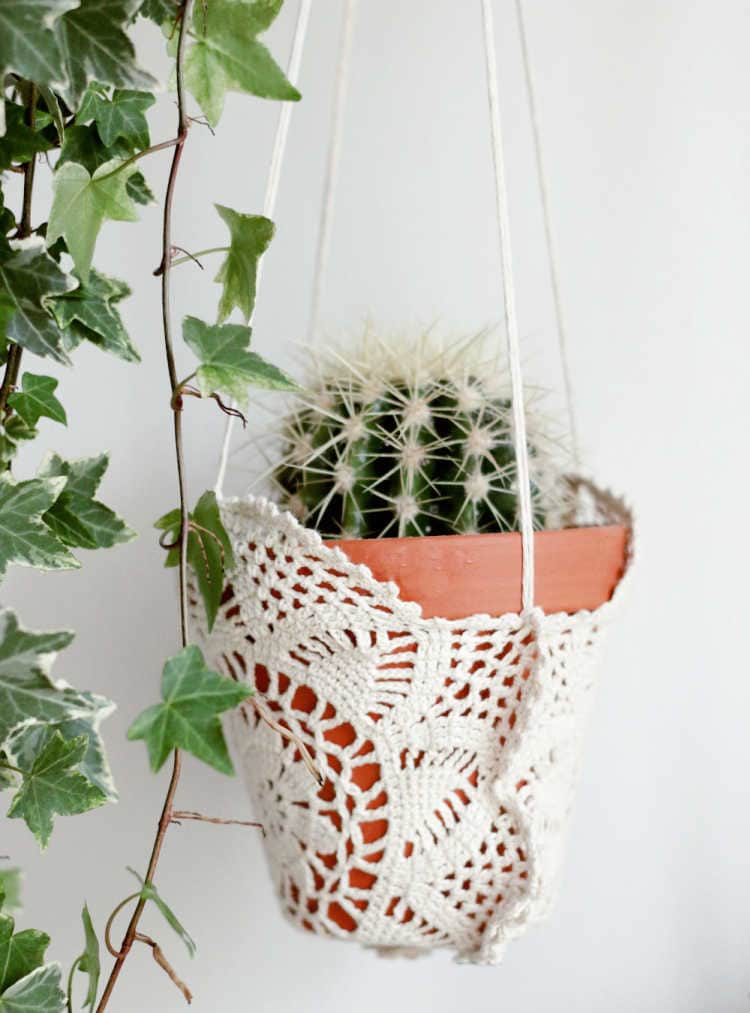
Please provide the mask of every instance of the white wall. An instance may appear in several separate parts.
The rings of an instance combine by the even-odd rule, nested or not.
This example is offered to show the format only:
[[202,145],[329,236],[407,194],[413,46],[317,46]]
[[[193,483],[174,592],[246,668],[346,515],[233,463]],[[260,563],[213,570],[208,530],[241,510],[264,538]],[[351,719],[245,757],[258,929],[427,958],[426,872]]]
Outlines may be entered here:
[[[416,963],[384,962],[353,947],[311,939],[288,928],[277,911],[255,831],[186,825],[169,833],[158,883],[200,943],[194,963],[151,913],[147,922],[193,988],[196,1009],[381,1013],[381,1009],[451,1011],[728,1011],[748,1008],[750,911],[746,632],[748,352],[750,7],[740,0],[527,0],[528,23],[548,159],[579,416],[591,471],[633,501],[639,517],[639,574],[628,609],[609,640],[559,906],[553,919],[512,948],[502,968],[457,968],[444,954]],[[124,312],[145,361],[136,368],[83,348],[61,386],[70,429],[46,428],[44,442],[69,455],[113,449],[106,496],[142,534],[136,543],[86,558],[81,573],[43,576],[16,570],[3,590],[28,625],[75,628],[79,635],[57,672],[119,700],[106,732],[122,802],[84,817],[60,821],[47,855],[38,857],[24,828],[4,825],[2,850],[29,868],[26,921],[52,931],[55,955],[68,961],[79,948],[78,910],[85,895],[98,925],[132,885],[124,866],[143,868],[167,775],[151,777],[142,745],[125,743],[126,725],[156,695],[160,664],[177,643],[174,592],[149,525],[176,500],[168,399],[158,320],[158,209],[151,209],[140,226],[107,225],[96,258],[139,290]],[[438,318],[460,331],[500,318],[478,3],[362,0],[327,307],[332,328],[357,328],[366,312],[387,323]],[[341,0],[317,0],[281,195],[278,236],[268,261],[256,327],[257,348],[291,364],[291,344],[304,333]],[[216,139],[198,127],[192,132],[179,187],[176,239],[189,249],[224,239],[211,201],[258,211],[276,108],[233,95]],[[512,3],[498,0],[496,13],[524,336],[534,376],[558,383],[550,309]],[[144,952],[129,960],[113,1010],[180,1011],[183,1000]],[[179,805],[237,817],[248,812],[243,786],[187,759]],[[209,405],[189,404],[190,487],[195,495],[211,483],[221,423]],[[178,313],[214,314],[213,262],[203,274],[186,266],[177,285]],[[276,53],[286,53],[293,12],[291,1],[274,32]],[[165,95],[158,111],[157,138],[172,131],[173,104]],[[160,62],[160,41],[144,31],[144,58]],[[155,156],[147,172],[161,187],[168,156]]]

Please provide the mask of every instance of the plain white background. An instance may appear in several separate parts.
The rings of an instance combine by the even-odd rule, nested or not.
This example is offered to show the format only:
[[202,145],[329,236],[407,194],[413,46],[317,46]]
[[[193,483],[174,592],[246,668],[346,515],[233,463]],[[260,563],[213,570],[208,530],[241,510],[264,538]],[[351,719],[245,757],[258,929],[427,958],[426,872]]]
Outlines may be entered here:
[[[352,946],[310,939],[282,922],[267,877],[260,839],[253,830],[187,825],[169,832],[158,884],[199,943],[194,962],[153,912],[145,921],[193,989],[197,1011],[382,1011],[735,1011],[749,1008],[748,727],[746,536],[749,339],[750,8],[741,0],[527,0],[527,17],[549,173],[578,412],[590,471],[632,501],[638,514],[639,569],[632,597],[607,645],[558,910],[551,920],[511,948],[503,966],[491,970],[457,966],[441,953],[421,962],[385,962]],[[97,248],[97,262],[138,290],[123,310],[144,362],[136,367],[81,348],[74,371],[60,373],[70,429],[47,425],[42,443],[71,456],[113,451],[103,494],[141,534],[137,541],[107,553],[86,555],[81,572],[47,575],[15,570],[3,591],[28,626],[75,628],[76,643],[59,661],[56,674],[117,699],[120,708],[105,728],[121,802],[86,816],[60,820],[48,853],[39,857],[24,827],[4,825],[2,851],[28,868],[24,922],[50,930],[54,955],[67,963],[79,949],[79,909],[85,896],[98,926],[133,885],[126,864],[143,870],[167,775],[150,776],[144,746],[124,741],[128,722],[156,697],[161,662],[177,646],[173,575],[164,571],[150,523],[176,501],[168,400],[158,313],[159,212],[152,207],[139,225],[107,225]],[[478,2],[361,0],[325,318],[332,334],[355,334],[368,312],[385,327],[437,320],[457,335],[501,318]],[[293,346],[305,333],[341,0],[316,0],[277,217],[278,235],[267,262],[254,335],[258,350],[293,368]],[[220,244],[225,235],[211,202],[259,211],[277,106],[231,95],[216,138],[200,127],[191,132],[177,197],[175,240],[190,250]],[[560,385],[513,5],[497,0],[496,21],[525,355],[534,380]],[[180,1011],[183,1000],[144,950],[129,959],[112,1010]],[[250,816],[243,786],[187,759],[178,804],[226,816]],[[221,423],[210,404],[188,404],[189,487],[195,497],[213,481]],[[176,314],[215,314],[214,259],[203,273],[188,265],[176,276]],[[295,7],[290,0],[269,41],[285,62]],[[173,97],[164,94],[153,118],[155,140],[172,135]],[[143,62],[164,68],[159,36],[143,30]],[[145,168],[156,191],[162,189],[168,156],[157,155]],[[232,491],[242,488],[242,461],[237,458]],[[37,446],[23,461],[30,473],[39,455]]]

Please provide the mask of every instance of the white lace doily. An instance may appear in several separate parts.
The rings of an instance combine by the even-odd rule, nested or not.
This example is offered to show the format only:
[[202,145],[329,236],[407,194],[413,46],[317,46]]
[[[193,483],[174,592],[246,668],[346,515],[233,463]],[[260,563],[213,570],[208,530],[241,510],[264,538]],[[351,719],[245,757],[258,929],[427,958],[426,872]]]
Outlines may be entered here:
[[[264,499],[224,501],[221,512],[237,559],[213,631],[206,644],[207,655],[221,671],[254,686],[268,710],[306,744],[326,779],[322,788],[315,783],[296,748],[262,722],[250,706],[234,719],[234,737],[241,766],[265,829],[268,860],[286,915],[305,929],[396,952],[411,953],[438,946],[452,948],[462,960],[497,963],[507,942],[544,913],[552,900],[577,774],[580,740],[589,707],[599,635],[622,593],[594,612],[546,615],[540,609],[494,618],[479,615],[456,621],[422,618],[419,606],[401,600],[396,585],[383,583]],[[630,519],[618,500],[594,490],[578,523],[612,523]]]

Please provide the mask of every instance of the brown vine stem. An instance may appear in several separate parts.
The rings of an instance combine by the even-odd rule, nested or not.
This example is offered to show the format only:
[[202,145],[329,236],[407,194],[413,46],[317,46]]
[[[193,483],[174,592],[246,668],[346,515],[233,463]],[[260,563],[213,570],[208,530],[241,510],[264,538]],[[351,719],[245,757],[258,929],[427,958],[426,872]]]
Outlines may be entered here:
[[[174,397],[178,384],[172,339],[170,297],[170,276],[172,209],[177,176],[189,127],[189,119],[185,110],[184,58],[188,24],[191,19],[194,0],[185,0],[182,5],[176,61],[178,128],[165,196],[163,213],[161,294],[163,333],[173,415],[174,439],[181,519],[179,546],[179,599],[180,633],[182,648],[188,645],[187,557],[189,522],[185,476],[182,429],[182,400]],[[181,758],[179,750],[175,750],[171,775],[158,824],[145,877],[146,885],[153,881],[167,831],[172,820],[173,804],[181,772]],[[136,938],[146,900],[141,894],[131,917],[96,1012],[104,1013],[125,962]]]
[[[32,203],[36,164],[36,156],[32,156],[31,160],[23,165],[24,179],[22,206],[22,214],[15,237],[22,239],[30,236],[32,231]],[[14,343],[9,343],[8,353],[5,371],[0,389],[0,415],[6,415],[9,411],[7,402],[17,383],[22,356],[22,348]],[[27,124],[33,129],[35,123],[38,94],[37,87],[33,83],[30,87],[26,115]]]
[[233,825],[260,829],[265,837],[265,830],[263,824],[257,821],[250,821],[228,818],[210,817],[196,811],[174,810],[172,816],[173,822],[178,823],[182,820],[193,820],[218,825]]

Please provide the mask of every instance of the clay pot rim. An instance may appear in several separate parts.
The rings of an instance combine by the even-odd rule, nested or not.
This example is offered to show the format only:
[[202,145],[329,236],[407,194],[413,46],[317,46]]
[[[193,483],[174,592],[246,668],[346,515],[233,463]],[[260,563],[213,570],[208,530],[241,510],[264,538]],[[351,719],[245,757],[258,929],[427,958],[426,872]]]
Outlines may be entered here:
[[[457,539],[493,541],[503,539],[521,539],[521,532],[517,531],[466,533],[414,536],[381,536],[373,538],[357,538],[321,539],[324,546],[331,548],[354,543],[382,543],[388,545],[415,543],[443,543]],[[561,528],[547,528],[534,531],[534,541],[538,538],[566,534],[573,531],[602,531],[623,530],[630,534],[633,526],[625,521],[602,524],[572,525]]]

